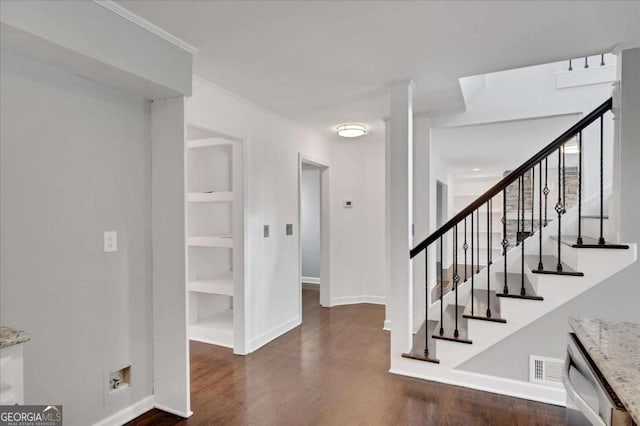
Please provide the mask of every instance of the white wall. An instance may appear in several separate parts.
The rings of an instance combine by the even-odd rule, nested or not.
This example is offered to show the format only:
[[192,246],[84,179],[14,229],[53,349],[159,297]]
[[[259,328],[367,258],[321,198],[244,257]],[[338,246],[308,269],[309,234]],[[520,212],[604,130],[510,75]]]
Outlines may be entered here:
[[320,193],[320,188],[321,182],[319,169],[303,169],[301,176],[301,225],[302,277],[307,277],[319,279],[320,275],[320,202],[321,198]]
[[[188,99],[187,114],[190,123],[246,140],[245,159],[246,181],[245,186],[245,279],[249,350],[254,350],[300,323],[299,298],[300,287],[298,263],[291,261],[299,256],[298,234],[300,227],[298,221],[298,154],[329,166],[330,179],[331,263],[330,279],[332,304],[362,302],[362,296],[374,296],[380,301],[384,301],[383,267],[384,261],[384,172],[384,147],[382,143],[364,143],[364,141],[330,142],[314,131],[273,113],[201,79],[195,77],[193,95]],[[350,198],[355,206],[351,209],[342,209],[342,202]],[[285,226],[293,223],[294,235],[285,237]],[[263,227],[270,224],[271,238],[263,238]]]
[[[0,86],[1,142],[0,241],[0,323],[28,331],[33,340],[25,344],[25,402],[29,404],[64,404],[65,425],[83,425],[93,423],[153,393],[151,246],[151,198],[150,109],[149,103],[46,66],[2,53]],[[106,405],[103,401],[104,373],[132,364],[132,388],[120,398]],[[103,253],[103,233],[106,229],[118,231],[118,252]]]
[[[331,216],[332,282],[332,304],[340,304],[362,302],[385,303],[388,289],[384,278],[385,248],[385,175],[384,171],[385,151],[384,140],[368,140],[364,139],[346,140],[332,143],[331,162],[332,212]],[[343,208],[344,200],[352,200],[353,208]]]

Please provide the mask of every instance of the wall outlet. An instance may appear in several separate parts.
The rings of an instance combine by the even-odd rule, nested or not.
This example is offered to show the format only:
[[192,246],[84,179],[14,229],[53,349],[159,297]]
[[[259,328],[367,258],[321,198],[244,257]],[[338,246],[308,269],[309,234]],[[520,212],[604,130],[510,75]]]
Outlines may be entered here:
[[289,236],[293,235],[293,225],[291,224],[286,224],[286,235]]
[[116,252],[117,250],[117,232],[115,231],[105,231],[104,234],[104,252]]

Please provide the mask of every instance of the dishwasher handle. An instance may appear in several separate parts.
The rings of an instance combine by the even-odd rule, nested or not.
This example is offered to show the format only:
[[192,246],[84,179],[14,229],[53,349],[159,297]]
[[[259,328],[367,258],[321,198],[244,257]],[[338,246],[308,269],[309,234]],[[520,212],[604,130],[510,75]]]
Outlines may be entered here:
[[569,371],[572,365],[570,357],[567,360],[567,364],[563,371],[564,384],[568,397],[573,401],[576,406],[594,426],[607,426],[606,424],[600,416],[583,398],[576,390],[573,385],[569,376]]

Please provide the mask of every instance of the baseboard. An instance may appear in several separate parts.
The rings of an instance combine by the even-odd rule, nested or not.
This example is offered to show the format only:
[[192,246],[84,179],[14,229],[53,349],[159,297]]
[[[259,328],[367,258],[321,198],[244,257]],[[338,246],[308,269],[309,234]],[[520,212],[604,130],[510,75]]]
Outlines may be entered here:
[[383,326],[383,330],[387,331],[391,331],[391,320],[385,320]]
[[190,417],[193,413],[194,412],[190,411],[187,413],[167,407],[161,404],[154,404],[154,407],[159,410],[172,414],[185,418],[186,418]]
[[331,307],[336,306],[346,305],[367,303],[371,304],[386,305],[386,297],[380,296],[369,296],[365,295],[363,296],[357,296],[337,297],[331,299]]
[[255,338],[250,341],[249,348],[249,352],[253,352],[258,349],[280,336],[286,333],[301,324],[301,317],[297,314],[294,318],[288,320]]
[[307,277],[303,276],[302,278],[301,276],[301,282],[307,284],[314,284],[319,285],[320,283],[320,278],[318,277]]
[[391,373],[426,380],[458,386],[503,395],[539,402],[560,406],[566,406],[566,393],[564,388],[547,386],[528,382],[475,373],[458,370],[447,370],[439,372],[433,375],[416,373],[412,371],[408,371],[404,369],[393,368],[389,370]]
[[135,403],[95,423],[94,426],[119,426],[128,422],[153,409],[154,407],[154,396],[150,395]]

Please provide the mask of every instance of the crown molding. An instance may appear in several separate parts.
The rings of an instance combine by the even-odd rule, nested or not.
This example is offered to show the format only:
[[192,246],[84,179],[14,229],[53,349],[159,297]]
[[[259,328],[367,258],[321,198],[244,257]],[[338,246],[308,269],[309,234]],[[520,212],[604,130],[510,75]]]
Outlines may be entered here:
[[126,19],[144,29],[193,55],[198,52],[198,49],[163,29],[130,11],[111,0],[94,0],[95,3]]

